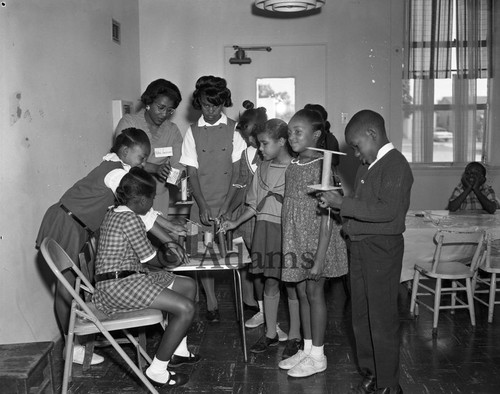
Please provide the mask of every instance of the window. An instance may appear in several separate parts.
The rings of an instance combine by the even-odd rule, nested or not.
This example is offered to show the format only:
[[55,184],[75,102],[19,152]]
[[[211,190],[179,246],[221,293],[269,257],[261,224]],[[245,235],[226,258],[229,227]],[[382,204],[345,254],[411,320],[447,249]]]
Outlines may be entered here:
[[403,140],[402,151],[410,163],[463,163],[471,161],[485,161],[488,108],[488,79],[490,75],[491,31],[491,0],[406,0],[406,29],[407,33],[403,82]]
[[256,83],[257,99],[257,107],[266,107],[268,118],[278,118],[288,122],[295,112],[295,78],[258,78]]

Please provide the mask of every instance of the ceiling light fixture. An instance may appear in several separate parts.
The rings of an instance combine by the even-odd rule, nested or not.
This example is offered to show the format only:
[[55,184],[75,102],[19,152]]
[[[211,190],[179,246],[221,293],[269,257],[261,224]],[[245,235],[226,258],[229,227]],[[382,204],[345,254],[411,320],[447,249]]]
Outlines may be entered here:
[[316,9],[321,7],[325,4],[326,0],[255,0],[255,6],[260,9],[268,11],[277,12],[293,12],[306,11]]
[[270,47],[241,47],[236,45],[232,47],[236,50],[235,55],[235,56],[229,59],[229,63],[232,64],[236,64],[240,65],[245,64],[250,64],[251,62],[251,58],[246,57],[246,55],[245,50],[256,51],[258,50],[263,51],[270,51],[273,49]]

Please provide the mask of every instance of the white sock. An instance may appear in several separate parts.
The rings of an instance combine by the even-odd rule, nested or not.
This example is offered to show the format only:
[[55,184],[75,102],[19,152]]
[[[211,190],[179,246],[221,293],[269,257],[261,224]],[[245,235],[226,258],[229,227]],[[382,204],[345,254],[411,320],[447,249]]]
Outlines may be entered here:
[[181,341],[177,348],[175,349],[174,354],[179,356],[188,357],[190,354],[190,352],[187,347],[187,336],[185,336]]
[[164,361],[160,360],[155,356],[150,366],[146,370],[146,375],[153,380],[159,383],[165,383],[169,380],[170,376],[169,372],[167,370],[168,365],[170,361]]
[[315,346],[313,344],[310,352],[309,355],[316,359],[322,359],[324,356],[324,345],[319,346]]
[[304,339],[304,350],[303,350],[306,354],[310,354],[312,347],[312,339]]
[[258,300],[260,301],[257,301],[259,309],[260,312],[263,313],[264,313],[264,305],[263,300]]

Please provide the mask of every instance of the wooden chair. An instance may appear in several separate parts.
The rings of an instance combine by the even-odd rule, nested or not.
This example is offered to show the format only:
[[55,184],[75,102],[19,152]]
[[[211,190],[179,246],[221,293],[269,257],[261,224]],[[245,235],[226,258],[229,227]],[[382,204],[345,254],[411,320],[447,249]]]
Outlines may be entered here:
[[[486,246],[479,266],[479,270],[476,273],[473,280],[474,298],[476,301],[488,307],[488,322],[492,324],[494,311],[494,306],[500,304],[500,300],[496,301],[496,293],[500,291],[497,285],[500,276],[496,276],[500,273],[500,231],[495,231],[493,232],[489,232],[486,236]],[[477,294],[488,294],[488,302],[487,302]]]
[[[40,249],[47,263],[57,278],[71,295],[73,299],[71,309],[67,340],[63,378],[62,393],[66,394],[72,377],[74,336],[89,335],[101,332],[108,341],[147,388],[152,393],[159,393],[145,376],[142,371],[130,358],[109,332],[122,329],[128,339],[146,360],[151,364],[151,359],[145,350],[127,330],[133,328],[157,324],[163,321],[162,311],[152,309],[148,309],[130,312],[118,313],[108,316],[98,310],[92,302],[85,302],[80,295],[81,291],[93,293],[94,287],[66,253],[53,239],[47,238],[42,241]],[[69,269],[76,275],[75,286],[71,286],[62,273]]]
[[[434,238],[436,245],[432,261],[416,264],[413,282],[410,311],[414,315],[418,314],[417,304],[433,311],[433,335],[437,335],[437,327],[440,310],[450,309],[453,314],[455,309],[468,308],[472,326],[475,326],[475,317],[472,284],[472,280],[479,264],[485,236],[483,231],[438,230]],[[443,261],[443,257],[447,248],[454,248],[468,246],[470,252],[459,261]],[[443,293],[451,293],[451,305],[441,305],[441,297]],[[420,300],[420,296],[434,296],[433,306],[428,305]],[[457,291],[465,291],[467,296],[467,302],[457,297]],[[442,280],[451,280],[451,287],[442,287]],[[419,293],[420,288],[427,291],[424,293]],[[433,281],[435,287],[431,287]],[[465,280],[465,285],[461,282]]]

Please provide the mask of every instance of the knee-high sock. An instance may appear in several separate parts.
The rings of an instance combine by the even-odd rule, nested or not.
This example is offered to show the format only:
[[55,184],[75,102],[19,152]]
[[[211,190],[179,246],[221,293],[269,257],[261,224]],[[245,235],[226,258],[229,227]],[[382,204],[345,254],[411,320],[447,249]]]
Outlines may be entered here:
[[299,303],[298,299],[292,299],[288,298],[289,315],[290,321],[290,327],[288,335],[289,339],[295,339],[293,338],[301,339],[300,326],[300,314]]
[[278,309],[280,297],[280,293],[279,291],[273,296],[269,296],[264,293],[264,310],[266,325],[266,336],[269,338],[274,338],[276,335],[276,329]]

